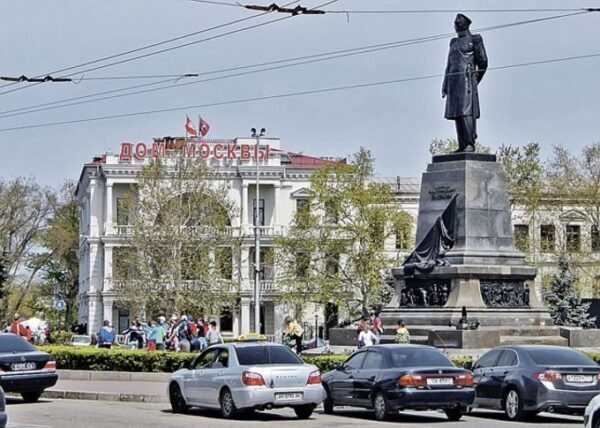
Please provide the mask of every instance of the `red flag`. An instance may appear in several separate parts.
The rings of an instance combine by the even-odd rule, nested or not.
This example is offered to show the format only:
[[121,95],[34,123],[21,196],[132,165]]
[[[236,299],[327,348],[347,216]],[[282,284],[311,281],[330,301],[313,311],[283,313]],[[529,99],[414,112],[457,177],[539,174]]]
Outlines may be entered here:
[[197,136],[197,132],[195,128],[194,129],[193,124],[189,117],[186,114],[186,121],[185,125],[186,135],[188,134],[192,136]]
[[205,121],[202,117],[199,117],[199,131],[201,136],[204,137],[209,131],[210,127],[209,123]]

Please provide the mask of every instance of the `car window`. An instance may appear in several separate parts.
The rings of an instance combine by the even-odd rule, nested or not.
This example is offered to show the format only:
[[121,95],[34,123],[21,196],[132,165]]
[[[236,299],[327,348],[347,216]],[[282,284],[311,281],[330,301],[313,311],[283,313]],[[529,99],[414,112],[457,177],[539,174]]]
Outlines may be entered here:
[[25,340],[21,337],[13,334],[4,334],[0,336],[0,353],[17,352],[32,352],[37,350]]
[[278,364],[294,364],[304,364],[304,362],[293,352],[288,348],[284,346],[270,346],[258,345],[256,346],[252,346],[236,347],[235,349],[238,361],[240,365],[255,365]]
[[581,353],[575,350],[567,348],[561,349],[553,348],[537,349],[529,350],[528,352],[534,363],[538,365],[596,365],[596,363]]
[[496,362],[496,366],[502,367],[506,367],[515,366],[518,364],[518,358],[516,352],[512,350],[508,349],[504,350],[497,363]]
[[229,352],[227,349],[219,349],[218,355],[217,356],[214,362],[212,363],[211,368],[227,368],[228,366]]
[[197,369],[208,368],[212,363],[219,350],[220,349],[210,349],[201,354],[196,360],[193,365],[193,368]]
[[492,350],[482,356],[476,363],[474,367],[475,369],[480,368],[485,368],[494,366],[502,350],[498,349],[494,350]]
[[452,367],[453,365],[451,361],[440,351],[436,349],[422,348],[399,348],[390,350],[390,360],[393,367],[420,367],[424,366],[445,367]]
[[343,365],[344,369],[352,370],[356,370],[361,368],[363,364],[363,362],[366,356],[366,352],[361,352],[359,353],[354,355],[349,358]]
[[364,361],[362,368],[365,369],[370,370],[379,369],[381,368],[382,358],[382,354],[378,352],[370,351],[372,352],[367,352],[367,355]]

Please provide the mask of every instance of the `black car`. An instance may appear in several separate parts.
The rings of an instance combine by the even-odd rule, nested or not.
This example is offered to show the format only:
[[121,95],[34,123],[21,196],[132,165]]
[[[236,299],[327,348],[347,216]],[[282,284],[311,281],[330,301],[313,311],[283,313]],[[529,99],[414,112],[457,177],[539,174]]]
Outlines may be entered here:
[[520,345],[518,346],[503,346],[492,349],[482,356],[473,366],[476,395],[473,407],[479,407],[504,410],[508,419],[517,420],[532,416],[542,411],[582,414],[590,400],[600,392],[600,367],[592,360],[580,352],[568,347],[536,345]]
[[473,378],[471,371],[458,368],[439,350],[433,347],[418,345],[377,345],[362,349],[352,355],[341,365],[323,376],[323,383],[327,396],[323,404],[325,413],[332,414],[335,405],[374,408],[376,420],[386,420],[390,415],[406,409],[426,410],[431,409],[443,409],[450,420],[459,420],[466,409],[474,399]]
[[0,385],[5,392],[19,392],[25,402],[34,402],[38,400],[44,390],[52,386],[57,382],[56,363],[53,357],[49,353],[37,351],[34,347],[21,337],[10,333],[2,333],[0,337]]

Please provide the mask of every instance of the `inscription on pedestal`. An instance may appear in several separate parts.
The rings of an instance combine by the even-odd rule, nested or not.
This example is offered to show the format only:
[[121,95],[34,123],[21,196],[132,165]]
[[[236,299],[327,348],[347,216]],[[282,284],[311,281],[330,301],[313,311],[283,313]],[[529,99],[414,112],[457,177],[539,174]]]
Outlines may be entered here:
[[448,200],[452,198],[456,192],[456,188],[446,185],[440,185],[442,186],[437,186],[428,192],[432,200]]
[[530,291],[528,286],[522,281],[495,279],[487,279],[485,280],[480,280],[480,287],[482,298],[487,307],[502,308],[530,308]]
[[407,281],[406,286],[400,292],[400,307],[443,307],[447,302],[450,291],[450,280],[419,280],[417,281]]

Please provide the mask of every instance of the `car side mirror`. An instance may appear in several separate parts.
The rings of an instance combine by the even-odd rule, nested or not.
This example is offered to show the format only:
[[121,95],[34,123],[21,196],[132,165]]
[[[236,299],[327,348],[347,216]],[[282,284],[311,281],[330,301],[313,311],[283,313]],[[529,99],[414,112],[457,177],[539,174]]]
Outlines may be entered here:
[[465,369],[469,370],[473,370],[474,368],[474,363],[471,361],[466,361],[463,366]]
[[332,368],[335,370],[342,370],[342,365],[339,363],[333,363]]
[[193,370],[194,368],[194,361],[189,361],[185,363],[184,367],[189,370]]

